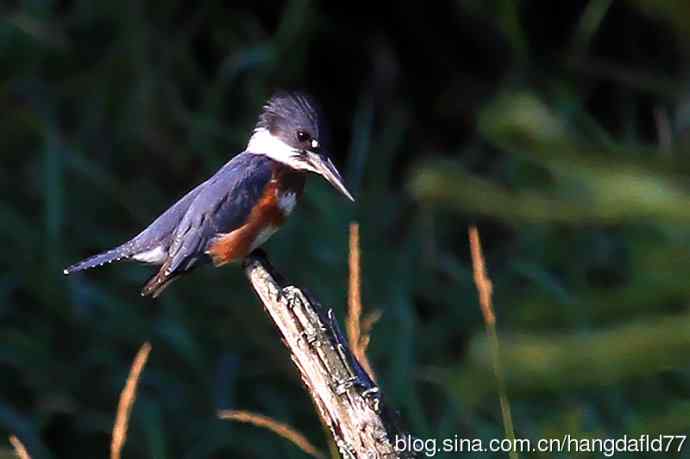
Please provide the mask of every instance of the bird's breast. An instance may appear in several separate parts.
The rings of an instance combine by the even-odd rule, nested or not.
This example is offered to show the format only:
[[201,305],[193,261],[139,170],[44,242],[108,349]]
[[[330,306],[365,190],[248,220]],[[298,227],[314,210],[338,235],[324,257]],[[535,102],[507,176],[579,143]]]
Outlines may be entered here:
[[302,193],[305,179],[303,174],[295,174],[285,170],[278,169],[274,171],[273,176],[264,189],[261,197],[252,208],[244,224],[231,232],[218,235],[209,245],[207,252],[211,257],[215,265],[222,265],[244,257],[250,252],[264,243],[277,231],[294,209]]
[[275,205],[284,218],[291,214],[303,192],[305,181],[305,174],[296,172],[285,166],[280,165],[274,169],[273,176],[266,190],[265,195],[273,191],[276,200]]
[[294,191],[277,191],[277,205],[283,215],[287,217],[291,214],[295,207],[297,203],[297,193]]

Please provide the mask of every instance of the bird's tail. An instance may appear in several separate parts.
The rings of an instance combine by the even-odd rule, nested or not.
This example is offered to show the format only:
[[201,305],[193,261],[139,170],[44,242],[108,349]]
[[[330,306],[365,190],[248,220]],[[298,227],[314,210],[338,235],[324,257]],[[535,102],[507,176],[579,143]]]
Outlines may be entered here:
[[129,242],[110,250],[90,257],[76,263],[64,269],[63,272],[66,275],[100,266],[130,257],[136,253],[136,247],[130,240]]

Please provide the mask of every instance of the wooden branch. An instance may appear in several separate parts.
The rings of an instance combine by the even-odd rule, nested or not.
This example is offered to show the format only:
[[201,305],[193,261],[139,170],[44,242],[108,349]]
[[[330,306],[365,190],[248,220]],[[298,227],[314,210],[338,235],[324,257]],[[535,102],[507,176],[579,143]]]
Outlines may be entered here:
[[332,309],[326,309],[302,290],[292,285],[287,285],[281,276],[275,272],[262,251],[254,251],[244,262],[244,270],[253,288],[272,320],[278,328],[306,387],[314,402],[321,420],[328,428],[343,458],[414,458],[411,453],[395,450],[396,438],[410,438],[397,426],[396,417],[386,406],[381,392],[350,351],[347,341],[341,332]]

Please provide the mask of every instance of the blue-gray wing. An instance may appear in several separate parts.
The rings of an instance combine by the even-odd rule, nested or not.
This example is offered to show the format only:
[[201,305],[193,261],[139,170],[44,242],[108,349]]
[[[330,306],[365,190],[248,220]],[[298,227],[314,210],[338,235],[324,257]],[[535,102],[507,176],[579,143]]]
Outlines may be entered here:
[[244,152],[235,157],[209,179],[191,203],[176,229],[168,254],[169,262],[166,271],[166,276],[178,271],[186,271],[200,261],[207,261],[208,257],[205,252],[210,241],[220,233],[226,233],[238,228],[244,224],[250,212],[261,198],[265,188],[271,179],[273,161],[265,156]]
[[155,247],[162,243],[165,244],[166,239],[170,239],[178,224],[208,181],[202,183],[190,191],[158,217],[144,230],[138,235],[133,238],[132,242],[139,246],[138,250],[144,250]]

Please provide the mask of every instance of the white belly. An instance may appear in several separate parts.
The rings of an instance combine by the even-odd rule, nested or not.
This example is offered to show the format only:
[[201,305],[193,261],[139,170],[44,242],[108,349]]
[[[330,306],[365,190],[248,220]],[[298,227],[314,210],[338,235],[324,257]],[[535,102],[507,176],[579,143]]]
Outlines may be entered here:
[[295,192],[284,192],[277,195],[278,199],[278,206],[284,216],[288,216],[293,210],[297,202],[297,196]]
[[134,258],[132,259],[145,263],[161,265],[164,262],[168,254],[162,247],[159,246],[144,252],[141,252],[131,257]]
[[278,229],[278,227],[268,226],[258,233],[250,247],[250,252],[265,243]]

